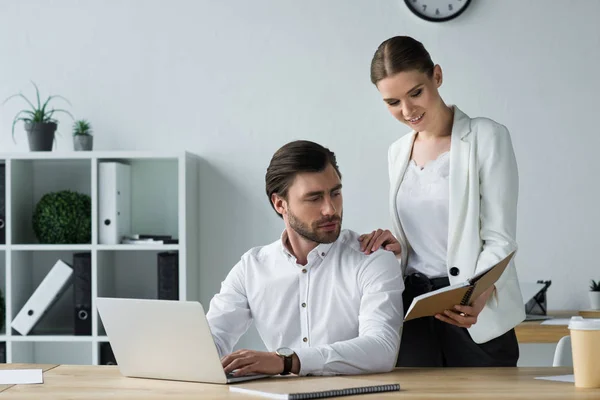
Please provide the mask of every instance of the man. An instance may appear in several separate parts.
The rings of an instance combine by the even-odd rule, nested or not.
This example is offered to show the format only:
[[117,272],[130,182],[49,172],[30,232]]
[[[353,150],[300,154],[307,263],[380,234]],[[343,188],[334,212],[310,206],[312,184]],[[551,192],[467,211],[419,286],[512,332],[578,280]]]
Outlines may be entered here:
[[[404,287],[400,266],[393,253],[382,250],[366,255],[361,252],[357,233],[341,229],[342,207],[341,177],[334,153],[310,141],[295,141],[285,145],[274,154],[266,173],[266,192],[273,208],[284,221],[285,229],[280,239],[268,245],[254,248],[245,253],[225,279],[220,292],[212,299],[207,317],[226,373],[234,371],[235,376],[250,374],[273,374],[324,375],[387,372],[394,368],[398,352],[403,315],[402,294]],[[230,354],[242,334],[246,332],[253,320],[269,352],[242,350]]]

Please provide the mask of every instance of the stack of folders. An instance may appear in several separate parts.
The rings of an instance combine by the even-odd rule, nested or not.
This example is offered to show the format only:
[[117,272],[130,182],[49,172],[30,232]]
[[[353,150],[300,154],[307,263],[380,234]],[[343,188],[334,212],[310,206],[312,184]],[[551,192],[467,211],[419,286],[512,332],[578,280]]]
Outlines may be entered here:
[[[12,321],[11,327],[22,335],[28,335],[40,320],[52,307],[71,285],[73,286],[73,303],[74,335],[92,335],[92,302],[91,289],[92,285],[91,266],[91,252],[73,253],[73,261],[69,263],[61,259],[57,261]],[[177,251],[157,253],[157,278],[158,282],[157,293],[158,299],[171,300],[179,300],[179,267]]]
[[28,335],[34,327],[64,293],[72,283],[73,289],[73,297],[74,335],[92,335],[91,322],[92,318],[91,299],[91,254],[87,252],[73,254],[72,264],[59,259],[44,278],[10,324],[12,328],[22,335]]
[[73,267],[62,260],[58,260],[27,301],[13,320],[11,324],[12,328],[22,335],[27,335],[43,316],[61,296],[71,282],[73,274]]

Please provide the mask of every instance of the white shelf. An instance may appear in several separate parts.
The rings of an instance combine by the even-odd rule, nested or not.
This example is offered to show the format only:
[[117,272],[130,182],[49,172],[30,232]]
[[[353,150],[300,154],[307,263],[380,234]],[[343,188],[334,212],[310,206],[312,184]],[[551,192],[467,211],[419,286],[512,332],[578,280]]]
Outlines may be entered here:
[[93,341],[93,337],[91,336],[60,335],[30,335],[20,336],[14,335],[6,338],[10,341],[21,342],[89,342]]
[[118,244],[116,245],[97,245],[94,247],[98,250],[113,251],[129,250],[127,251],[176,251],[180,249],[180,246],[177,244]]
[[149,159],[153,160],[168,159],[184,159],[187,157],[196,157],[192,154],[185,151],[176,151],[172,152],[166,151],[99,151],[86,152],[65,151],[53,151],[49,152],[34,152],[12,153],[0,153],[0,159],[6,160],[10,159],[15,160],[59,160],[90,159]]
[[[3,333],[0,337],[0,342],[6,342],[6,362],[100,364],[102,344],[109,341],[96,308],[96,299],[103,296],[133,298],[155,298],[158,292],[157,259],[159,253],[176,251],[178,256],[179,300],[199,300],[199,217],[198,213],[199,179],[199,158],[190,152],[128,151],[53,152],[0,153],[0,158],[6,167],[5,203],[6,207],[6,244],[0,245],[0,288],[5,297],[6,310]],[[23,336],[11,329],[11,322],[40,283],[58,258],[68,261],[78,252],[89,252],[91,256],[92,335],[73,335],[75,317],[72,285],[67,289],[28,335]],[[178,244],[99,244],[98,196],[98,164],[104,161],[121,161],[130,165],[132,174],[132,233],[170,235],[178,240]],[[44,194],[61,190],[71,190],[91,196],[91,238],[89,244],[39,244],[32,227],[32,218],[36,204]]]
[[9,246],[12,251],[91,251],[94,247],[91,245],[83,245],[73,244],[71,245],[67,244],[63,245],[43,244],[14,244]]

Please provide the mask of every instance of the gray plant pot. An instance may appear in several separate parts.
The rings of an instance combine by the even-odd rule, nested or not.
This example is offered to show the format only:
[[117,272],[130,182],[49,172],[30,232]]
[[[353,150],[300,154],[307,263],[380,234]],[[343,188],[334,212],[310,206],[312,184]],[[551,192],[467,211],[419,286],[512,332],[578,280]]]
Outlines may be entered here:
[[30,151],[52,151],[57,124],[53,122],[35,123],[25,122],[25,129],[28,135],[28,138]]
[[75,151],[91,151],[93,148],[93,136],[91,135],[74,135],[73,138],[74,147]]

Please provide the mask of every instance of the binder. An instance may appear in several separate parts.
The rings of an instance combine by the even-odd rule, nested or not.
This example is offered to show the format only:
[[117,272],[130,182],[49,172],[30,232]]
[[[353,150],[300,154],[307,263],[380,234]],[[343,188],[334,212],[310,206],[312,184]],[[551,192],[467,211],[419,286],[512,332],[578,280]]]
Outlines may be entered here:
[[11,323],[13,329],[22,335],[27,335],[40,319],[50,308],[63,293],[71,282],[73,271],[72,267],[68,264],[61,260],[58,260],[42,281]]
[[239,393],[275,399],[287,399],[291,400],[302,399],[314,399],[347,396],[352,396],[362,394],[367,394],[400,391],[400,384],[396,383],[387,383],[376,380],[360,379],[353,377],[324,377],[313,381],[308,382],[304,381],[297,382],[292,378],[285,378],[268,381],[257,381],[245,384],[233,385],[229,387],[230,392]]
[[126,164],[118,162],[100,162],[98,170],[98,208],[99,218],[98,222],[99,236],[99,243],[104,244],[119,244],[123,236],[129,235],[131,231],[131,167]]
[[73,289],[74,311],[74,335],[92,335],[91,292],[91,255],[88,251],[84,253],[77,253],[73,255]]
[[99,364],[102,365],[117,365],[117,363],[113,352],[111,346],[109,342],[104,342],[100,343],[100,360]]
[[179,300],[179,273],[178,252],[174,251],[172,252],[161,252],[157,254],[157,266],[158,296],[158,300]]
[[470,305],[474,299],[475,299],[492,286],[498,280],[509,264],[515,253],[516,252],[512,252],[505,258],[493,266],[481,272],[465,282],[452,285],[433,291],[423,294],[414,298],[405,316],[404,321],[406,321],[427,316],[433,316],[437,314],[443,314],[444,310],[453,309],[455,305]]
[[0,167],[0,244],[6,244],[6,215],[5,211],[6,199],[5,197],[6,193],[6,173],[5,164],[1,162]]

